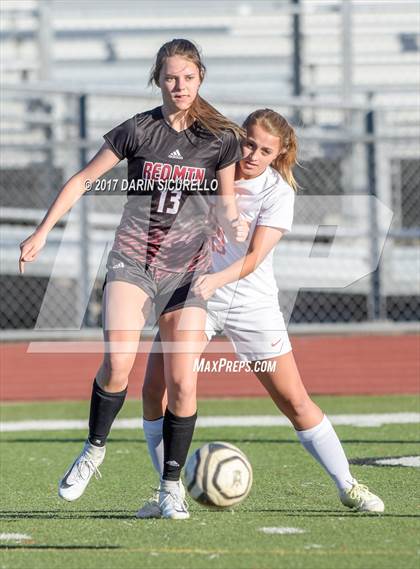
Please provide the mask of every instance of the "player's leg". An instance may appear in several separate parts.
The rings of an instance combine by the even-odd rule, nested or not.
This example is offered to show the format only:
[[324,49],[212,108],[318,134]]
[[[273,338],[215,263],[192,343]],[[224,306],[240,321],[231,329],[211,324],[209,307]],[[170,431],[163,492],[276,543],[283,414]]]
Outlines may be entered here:
[[258,371],[261,362],[252,362],[254,372],[271,397],[278,408],[287,416],[294,426],[297,435],[304,448],[312,455],[331,477],[336,485],[343,504],[361,511],[381,512],[385,509],[382,500],[370,492],[366,486],[359,484],[351,475],[348,460],[340,441],[329,419],[310,398],[303,384],[292,352],[290,351],[271,360],[275,366],[275,371]]
[[[273,297],[267,301],[257,302],[236,310],[230,310],[225,325],[225,332],[230,338],[240,359],[251,361],[255,373],[278,407],[291,421],[298,437],[304,447],[321,465],[335,482],[343,502],[347,505],[351,504],[361,510],[381,511],[383,504],[381,500],[366,490],[364,486],[357,484],[350,472],[348,461],[340,441],[328,418],[309,396],[300,376],[292,351],[285,324],[277,299]],[[262,360],[270,360],[274,366],[274,371],[262,371],[260,364]],[[348,499],[349,492],[356,498]]]
[[[160,478],[163,472],[163,436],[162,432],[163,422],[163,417],[167,404],[166,386],[164,375],[164,363],[160,333],[158,332],[155,337],[151,351],[148,357],[142,390],[143,422],[143,427],[149,453],[154,467]],[[208,343],[216,333],[217,323],[216,313],[212,312],[208,312],[206,318],[205,339]]]
[[[277,406],[291,421],[303,445],[324,467],[338,485],[344,488],[351,486],[352,480],[349,470],[349,466],[339,441],[331,425],[321,410],[310,398],[304,386],[294,359],[284,320],[280,310],[276,305],[276,299],[271,303],[260,302],[250,307],[243,307],[239,310],[231,310],[225,324],[225,331],[232,341],[239,358],[250,362],[254,372]],[[271,364],[269,369],[275,371],[265,371],[261,365],[263,361]],[[321,447],[316,441],[322,439],[323,443]],[[322,433],[317,434],[322,425]],[[265,330],[268,324],[271,330]]]
[[89,424],[89,441],[96,446],[104,446],[112,424],[124,402],[128,383],[128,377],[136,358],[139,339],[150,308],[150,302],[149,295],[140,287],[132,283],[119,281],[113,281],[106,284],[103,297],[103,330],[105,346],[105,351],[102,364],[96,375],[93,388]]
[[275,371],[259,371],[262,361],[255,361],[250,364],[254,372],[273,400],[276,405],[289,419],[297,431],[313,428],[322,421],[324,415],[320,408],[311,400],[301,379],[292,351],[264,361],[271,361]]
[[[164,362],[159,332],[155,337],[151,352],[148,358],[142,391],[143,417],[143,427],[149,454],[160,481],[163,473],[163,417],[167,404],[166,386],[164,375]],[[137,512],[137,518],[157,518],[161,516],[158,500],[158,493],[154,493]],[[208,342],[216,332],[216,318],[214,314],[207,312],[206,327],[206,341]],[[180,489],[182,498],[185,498],[185,490],[180,479]]]
[[[160,481],[163,471],[163,417],[167,403],[165,378],[164,377],[164,364],[163,355],[161,350],[160,333],[155,336],[148,358],[142,390],[143,422],[143,428],[148,450],[149,456]],[[159,505],[159,493],[157,488],[152,496],[147,500],[137,512],[136,516],[141,519],[158,518],[162,517]]]
[[164,377],[164,362],[159,332],[155,337],[151,350],[148,357],[142,390],[143,420],[143,428],[150,456],[154,467],[160,478],[163,472],[163,437],[162,433],[163,425],[163,418],[167,403],[165,378]]
[[200,356],[206,344],[207,340],[204,332],[206,317],[206,311],[200,306],[187,306],[181,309],[164,313],[161,317],[159,322],[161,339],[163,345],[165,382],[167,389],[168,404],[164,416],[163,427],[164,460],[159,497],[159,503],[163,517],[182,519],[189,517],[188,511],[185,503],[181,496],[179,483],[181,471],[185,463],[193,434],[197,415],[196,400],[196,394],[197,372],[193,370],[195,362]]
[[99,467],[105,457],[105,444],[112,425],[125,400],[129,375],[136,356],[138,343],[150,303],[147,293],[136,285],[127,282],[113,281],[105,285],[103,299],[103,323],[105,346],[105,352],[102,364],[97,373],[93,385],[91,398],[89,424],[89,436],[82,451],[66,472],[59,484],[59,496],[68,501],[74,501],[82,495],[92,476],[100,477]]

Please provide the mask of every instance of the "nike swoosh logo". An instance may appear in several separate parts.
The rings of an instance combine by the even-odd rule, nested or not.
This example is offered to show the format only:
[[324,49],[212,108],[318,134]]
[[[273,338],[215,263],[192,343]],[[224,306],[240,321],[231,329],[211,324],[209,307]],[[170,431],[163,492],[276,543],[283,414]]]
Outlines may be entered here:
[[69,468],[65,474],[60,482],[60,486],[67,488],[70,488],[74,483],[74,481],[72,485],[67,482],[69,478],[73,468],[74,467],[77,460],[77,458]]
[[272,347],[276,346],[281,340],[281,338],[275,342],[273,341],[271,344]]
[[67,482],[68,479],[71,471],[71,469],[69,469],[69,470],[61,480],[59,484],[59,486],[66,489],[71,487],[72,485]]

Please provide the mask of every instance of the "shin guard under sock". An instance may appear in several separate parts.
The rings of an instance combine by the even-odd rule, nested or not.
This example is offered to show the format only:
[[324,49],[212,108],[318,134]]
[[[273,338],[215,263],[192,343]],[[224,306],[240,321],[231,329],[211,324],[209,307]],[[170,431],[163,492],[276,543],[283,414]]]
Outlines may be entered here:
[[165,414],[163,424],[164,462],[162,479],[165,480],[175,481],[179,480],[181,471],[185,463],[193,435],[194,430],[197,417],[197,413],[189,417],[178,417],[171,413],[167,407]]
[[93,385],[91,400],[89,423],[89,435],[88,439],[91,444],[95,446],[105,446],[106,440],[108,436],[115,418],[122,407],[127,393],[127,388],[120,392],[113,393],[104,391],[97,383],[95,378]]

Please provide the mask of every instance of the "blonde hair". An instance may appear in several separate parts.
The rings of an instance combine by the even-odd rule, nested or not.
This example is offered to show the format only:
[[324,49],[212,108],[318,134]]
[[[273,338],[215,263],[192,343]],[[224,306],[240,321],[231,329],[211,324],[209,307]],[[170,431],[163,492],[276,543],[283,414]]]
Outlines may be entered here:
[[[174,56],[179,56],[196,65],[198,69],[201,83],[204,80],[206,68],[202,61],[198,47],[192,42],[186,39],[173,39],[160,47],[156,56],[155,62],[151,70],[148,84],[159,86],[159,78],[161,70],[166,58]],[[219,136],[227,129],[232,130],[239,139],[245,135],[243,129],[223,115],[198,94],[187,112],[187,117],[195,120],[214,135]]]
[[297,150],[298,152],[297,138],[293,128],[283,116],[271,109],[266,108],[264,109],[259,109],[251,113],[244,121],[243,126],[246,130],[249,126],[258,125],[270,134],[279,138],[283,151],[272,161],[271,166],[278,171],[288,184],[297,192],[298,185],[293,174],[293,168],[297,163]]

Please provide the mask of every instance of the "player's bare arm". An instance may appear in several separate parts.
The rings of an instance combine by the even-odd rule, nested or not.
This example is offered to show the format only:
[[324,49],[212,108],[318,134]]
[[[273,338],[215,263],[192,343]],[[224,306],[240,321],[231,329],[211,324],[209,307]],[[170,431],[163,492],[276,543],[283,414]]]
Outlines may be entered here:
[[238,242],[242,242],[246,240],[249,230],[249,225],[244,219],[240,218],[236,202],[234,188],[235,164],[232,164],[216,172],[218,183],[218,197],[216,207],[216,214],[218,222],[222,227],[225,233],[229,238]]
[[256,227],[251,240],[247,254],[239,259],[222,271],[211,274],[200,276],[195,284],[194,291],[204,299],[207,300],[214,294],[215,290],[228,284],[244,278],[254,271],[266,257],[273,248],[277,245],[284,233],[282,229],[260,225]]
[[24,272],[24,263],[34,261],[41,250],[44,246],[49,232],[54,226],[73,206],[91,185],[92,182],[114,167],[120,160],[110,148],[105,143],[87,165],[68,180],[59,193],[41,222],[34,232],[20,244],[21,251],[19,261],[19,270],[22,275]]

